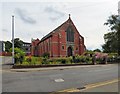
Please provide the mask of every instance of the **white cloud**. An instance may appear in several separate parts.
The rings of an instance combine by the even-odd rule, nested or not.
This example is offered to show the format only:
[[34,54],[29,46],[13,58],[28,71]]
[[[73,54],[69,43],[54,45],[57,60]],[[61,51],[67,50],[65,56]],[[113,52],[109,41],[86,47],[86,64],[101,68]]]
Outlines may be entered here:
[[36,22],[36,20],[31,17],[30,16],[27,12],[28,11],[18,8],[15,9],[16,14],[20,17],[20,19],[26,23],[31,24],[35,24]]
[[46,8],[45,6],[44,12],[48,13],[49,16],[47,17],[49,17],[51,21],[55,21],[64,16],[66,15],[61,11],[59,10],[55,7],[51,6],[47,6]]
[[[100,48],[100,47],[104,42],[103,36],[107,31],[107,25],[106,27],[103,25],[104,23],[110,15],[112,13],[117,13],[117,4],[116,0],[113,2],[112,0],[108,1],[109,0],[103,0],[108,3],[106,3],[100,2],[94,3],[82,0],[84,2],[80,2],[66,3],[68,2],[63,3],[49,2],[51,3],[40,2],[28,3],[24,2],[20,3],[15,2],[11,3],[7,2],[3,4],[2,13],[2,19],[3,21],[0,20],[1,23],[2,21],[2,26],[4,37],[5,38],[2,38],[0,37],[2,40],[11,40],[11,16],[14,12],[15,18],[15,37],[20,37],[23,41],[30,42],[31,38],[41,38],[50,32],[61,24],[68,19],[68,14],[70,13],[72,19],[81,35],[85,38],[85,43],[87,47],[91,49]],[[52,21],[50,20],[48,19],[52,19]],[[7,32],[4,31],[8,30],[7,31]],[[101,0],[97,0],[99,1]]]

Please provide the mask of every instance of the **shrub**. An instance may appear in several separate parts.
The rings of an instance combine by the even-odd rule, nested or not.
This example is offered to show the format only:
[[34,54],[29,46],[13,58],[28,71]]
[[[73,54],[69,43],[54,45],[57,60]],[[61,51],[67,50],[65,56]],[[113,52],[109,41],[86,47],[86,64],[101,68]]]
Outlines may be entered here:
[[42,64],[48,64],[48,61],[46,57],[43,57],[42,62]]
[[88,63],[92,63],[92,57],[90,57],[86,56],[85,62]]
[[96,61],[97,64],[102,63],[102,58],[97,58]]
[[61,58],[61,63],[64,64],[66,63],[66,59],[65,58]]
[[32,60],[31,56],[28,56],[28,58],[27,56],[25,60],[30,63]]
[[68,65],[69,64],[73,63],[73,58],[72,57],[68,57],[67,60]]
[[50,59],[48,60],[49,64],[61,64],[61,62],[60,58],[53,58],[55,59]]
[[81,55],[82,56],[76,55],[75,58],[76,59],[72,61],[75,63],[85,62],[85,56]]
[[48,64],[71,64],[72,62],[72,57],[66,57],[68,58],[64,57],[59,57],[61,58],[56,58],[50,59],[47,61],[51,63]]
[[108,56],[107,61],[110,62],[117,62],[118,60],[118,54],[116,53],[109,53]]
[[72,57],[66,57],[68,58],[63,57],[65,58],[60,58],[60,60],[59,60],[61,64],[71,64],[72,62]]
[[37,61],[38,60],[36,63],[38,64],[42,64],[43,60],[43,58],[42,57],[38,57]]
[[[15,63],[19,63],[22,64],[23,60],[24,60],[25,52],[22,50],[18,48],[15,48],[14,51],[15,57],[14,55]],[[10,48],[10,52],[12,52],[12,48]]]
[[41,56],[48,59],[50,55],[49,53],[45,53]]
[[32,58],[28,57],[27,57],[26,61],[29,62],[30,65],[35,65],[42,64],[43,60],[43,58],[41,57],[30,57]]
[[31,61],[31,65],[35,65],[36,63],[37,62],[38,62],[37,58],[38,60],[38,57],[32,57]]
[[28,56],[26,56],[23,63],[23,65],[25,61],[26,62],[30,65],[37,65],[42,64],[43,58],[41,57]]
[[76,55],[75,58],[76,59],[72,61],[75,63],[92,63],[92,57],[85,55],[83,55],[79,56],[81,55]]
[[22,64],[23,65],[29,65],[29,63],[24,61]]

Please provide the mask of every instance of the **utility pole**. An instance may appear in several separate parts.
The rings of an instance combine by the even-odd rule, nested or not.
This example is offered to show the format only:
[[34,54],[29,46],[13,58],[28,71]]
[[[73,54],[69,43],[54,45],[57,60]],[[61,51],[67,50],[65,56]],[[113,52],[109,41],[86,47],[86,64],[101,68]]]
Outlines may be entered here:
[[[120,57],[120,48],[119,50],[120,46],[120,29],[118,29],[117,33],[118,41],[118,54]],[[119,28],[120,19],[120,0],[118,3],[118,11],[117,24]]]
[[118,15],[120,15],[120,0],[118,3]]
[[12,16],[12,63],[14,64],[15,63],[14,58],[14,16]]

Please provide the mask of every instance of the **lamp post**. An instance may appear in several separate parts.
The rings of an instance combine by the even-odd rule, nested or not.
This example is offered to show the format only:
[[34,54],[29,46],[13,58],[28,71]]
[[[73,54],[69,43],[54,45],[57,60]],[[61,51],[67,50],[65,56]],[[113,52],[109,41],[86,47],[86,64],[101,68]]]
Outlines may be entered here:
[[14,16],[12,16],[12,62],[14,65],[15,60],[14,62]]

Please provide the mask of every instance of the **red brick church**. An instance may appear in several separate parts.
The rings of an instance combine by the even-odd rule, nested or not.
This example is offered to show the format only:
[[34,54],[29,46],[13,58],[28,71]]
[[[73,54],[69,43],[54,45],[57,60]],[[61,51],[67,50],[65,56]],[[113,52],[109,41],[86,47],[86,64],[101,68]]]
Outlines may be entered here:
[[66,21],[55,29],[40,40],[38,39],[32,41],[31,48],[31,54],[34,56],[41,56],[45,53],[49,53],[50,55],[50,57],[66,57],[73,56],[77,54],[79,55],[83,54],[85,50],[84,39],[80,34],[74,24],[70,17],[70,14],[69,17],[67,21]]

